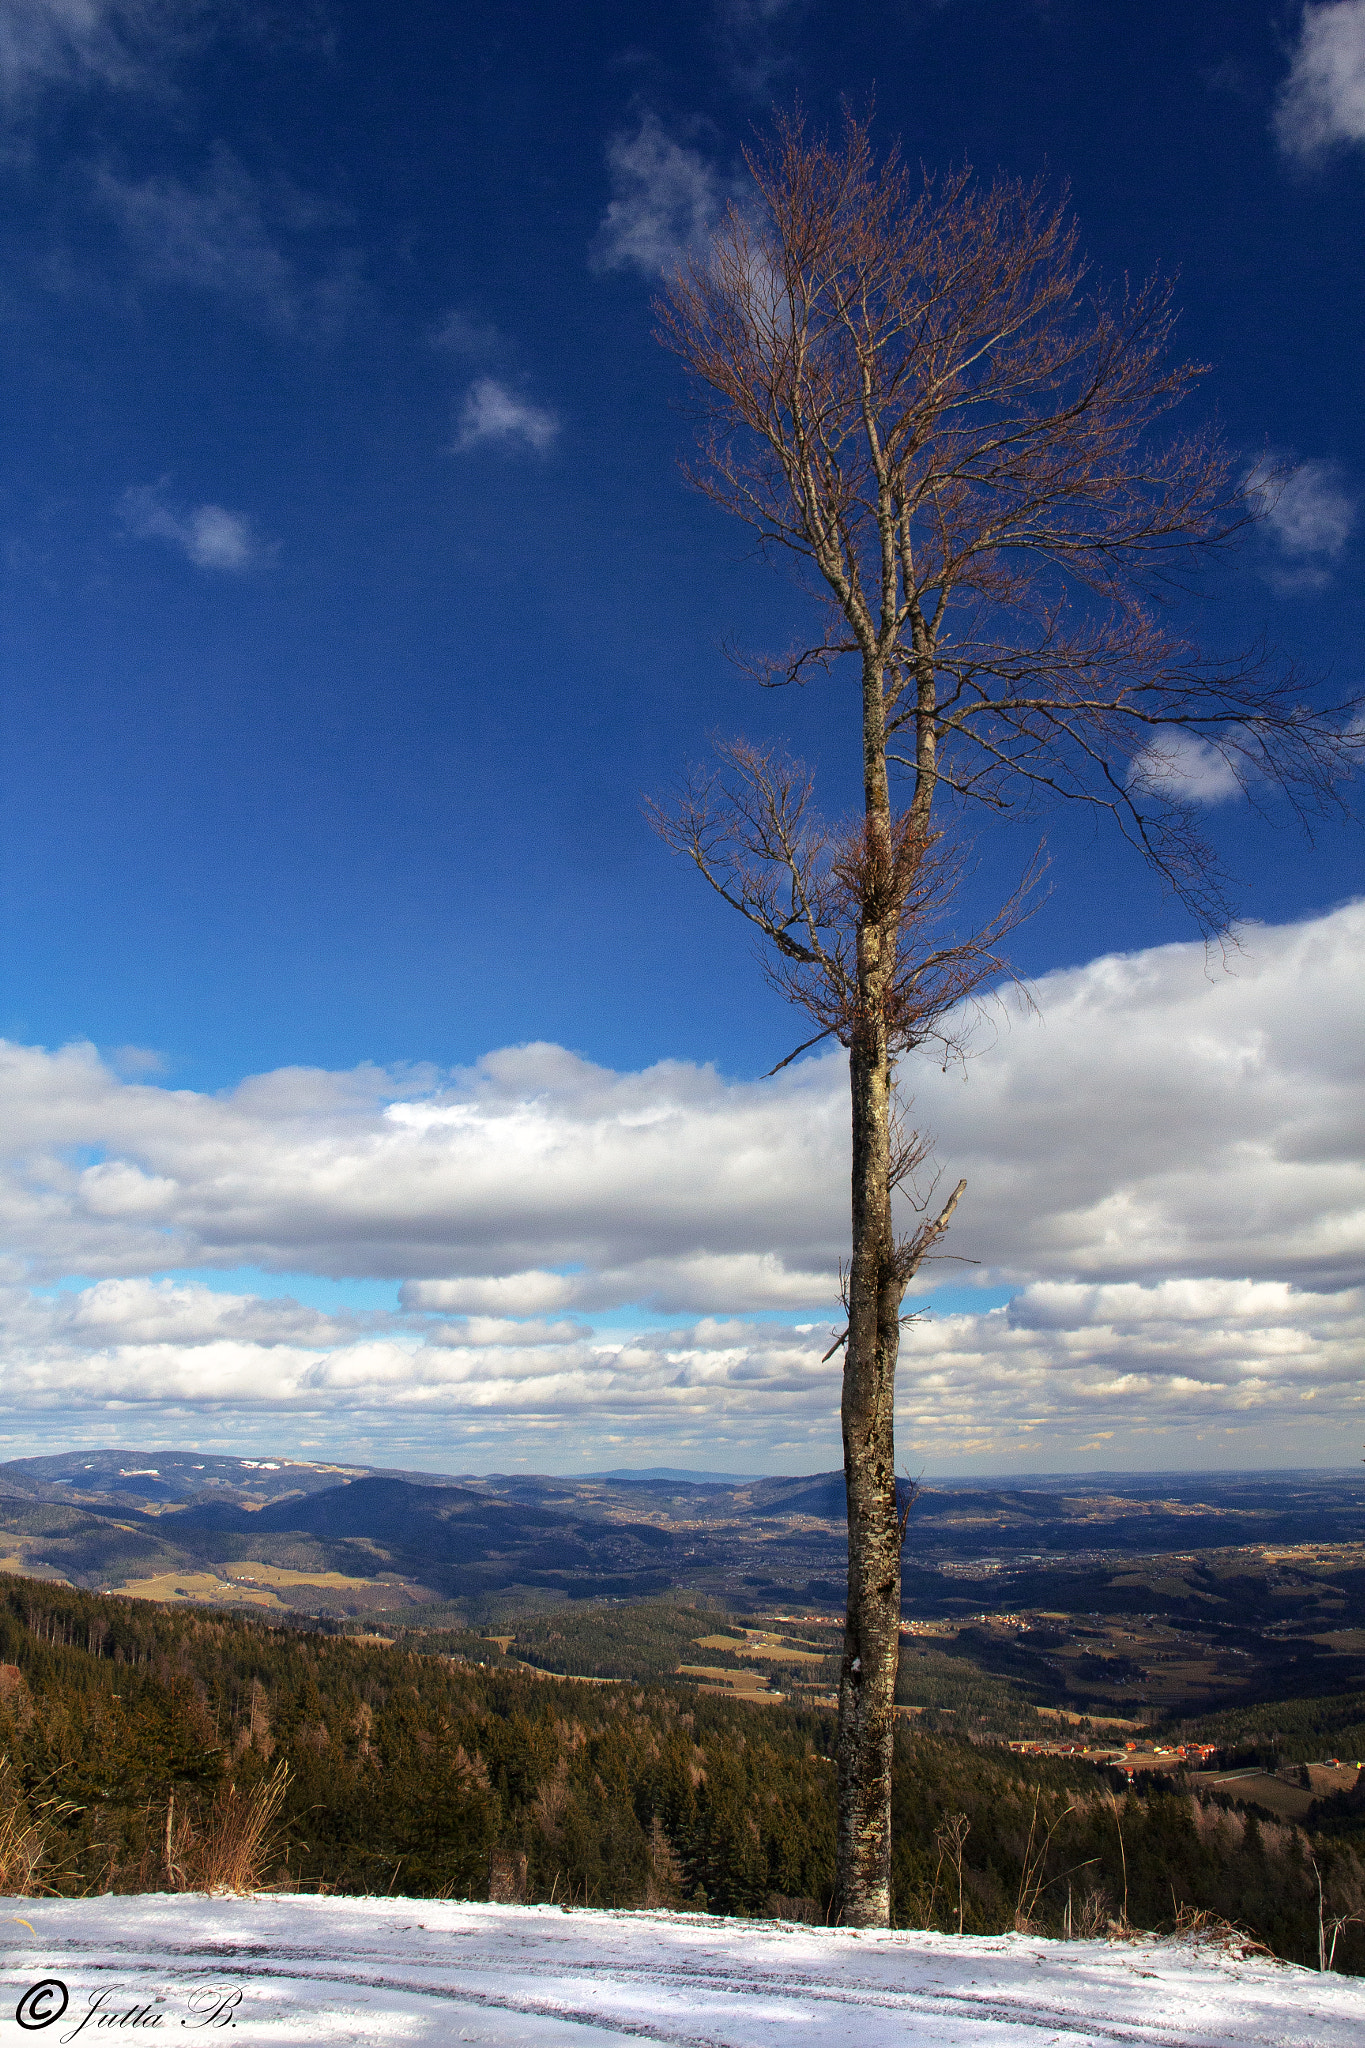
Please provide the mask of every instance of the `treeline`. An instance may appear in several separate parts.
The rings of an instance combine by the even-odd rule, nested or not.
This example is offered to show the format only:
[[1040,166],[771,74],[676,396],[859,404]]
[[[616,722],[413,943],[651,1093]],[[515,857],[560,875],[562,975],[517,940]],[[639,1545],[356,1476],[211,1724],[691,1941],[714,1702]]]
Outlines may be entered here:
[[[251,1838],[250,1875],[275,1884],[356,1893],[548,1899],[624,1908],[654,1903],[735,1915],[830,1916],[834,1857],[833,1716],[789,1706],[749,1706],[666,1686],[574,1683],[406,1648],[272,1626],[234,1612],[166,1610],[14,1578],[0,1587],[0,1891],[96,1892],[194,1886],[214,1869],[209,1848],[245,1838],[241,1817],[273,1815]],[[995,1933],[1026,1924],[1051,1933],[1101,1931],[1114,1922],[1159,1929],[1199,1911],[1225,1916],[1294,1961],[1317,1961],[1316,1857],[1329,1918],[1365,1910],[1365,1875],[1351,1837],[1315,1838],[1166,1786],[1143,1792],[1107,1787],[1090,1767],[906,1729],[896,1739],[894,1899],[897,1923]],[[1361,1928],[1343,1927],[1336,1966],[1365,1971]]]
[[[902,1641],[895,1695],[897,1703],[914,1707],[923,1715],[925,1729],[1036,1737],[1041,1727],[1029,1690],[981,1669],[972,1659],[970,1631],[963,1631],[968,1647],[938,1639],[918,1640],[913,1636]],[[841,1659],[832,1660],[832,1680],[837,1684]]]
[[1324,1696],[1279,1699],[1227,1709],[1183,1723],[1181,1732],[1216,1743],[1224,1750],[1242,1750],[1271,1769],[1283,1764],[1318,1761],[1333,1755],[1345,1760],[1365,1759],[1365,1693],[1354,1691]]
[[425,1624],[393,1629],[395,1647],[482,1659],[503,1654],[497,1646],[511,1637],[510,1657],[551,1673],[649,1683],[666,1682],[675,1676],[680,1664],[704,1662],[739,1670],[745,1661],[732,1651],[698,1648],[698,1639],[721,1633],[731,1634],[738,1649],[744,1646],[744,1634],[731,1628],[722,1610],[707,1604],[653,1599],[612,1606],[567,1602],[536,1614],[516,1612],[488,1623],[488,1635],[480,1636],[470,1629],[433,1629]]
[[[641,1684],[668,1683],[683,1664],[764,1673],[782,1691],[803,1687],[836,1690],[841,1668],[841,1631],[806,1623],[791,1624],[786,1637],[801,1648],[824,1651],[819,1662],[794,1662],[778,1654],[764,1657],[717,1604],[674,1599],[630,1602],[611,1606],[566,1602],[539,1613],[511,1612],[488,1622],[487,1636],[466,1627],[432,1628],[421,1615],[421,1625],[389,1624],[397,1647],[464,1657],[472,1661],[501,1662],[510,1635],[506,1657],[557,1674],[626,1680]],[[925,1731],[1036,1737],[1040,1725],[1031,1699],[1013,1682],[982,1671],[954,1641],[909,1638],[903,1644],[895,1698],[924,1716]]]

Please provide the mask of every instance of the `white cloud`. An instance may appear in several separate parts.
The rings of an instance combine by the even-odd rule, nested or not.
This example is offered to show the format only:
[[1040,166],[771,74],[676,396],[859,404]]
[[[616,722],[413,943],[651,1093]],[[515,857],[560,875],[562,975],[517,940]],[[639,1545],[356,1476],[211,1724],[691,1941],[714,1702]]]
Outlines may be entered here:
[[121,521],[128,532],[138,537],[163,539],[180,549],[196,567],[234,571],[246,570],[260,560],[263,552],[247,517],[210,503],[192,507],[178,507],[170,500],[164,485],[132,487],[124,494],[120,507]]
[[504,347],[504,338],[494,324],[479,319],[459,307],[454,307],[445,314],[431,337],[433,347],[476,359],[500,354]]
[[965,1083],[919,1087],[919,1099],[949,1170],[969,1178],[968,1218],[954,1228],[955,1248],[1024,1283],[1041,1279],[1156,1282],[1175,1276],[1293,1280],[1305,1285],[1354,1286],[1365,1274],[1365,1064],[1358,1024],[1359,987],[1365,975],[1365,903],[1302,924],[1251,928],[1231,975],[1210,978],[1199,946],[1174,945],[1048,975],[1038,984],[1042,1023],[1015,1018],[998,1046],[970,1065]]
[[1324,588],[1343,553],[1355,525],[1357,507],[1338,465],[1328,460],[1312,460],[1290,466],[1276,461],[1252,471],[1247,478],[1247,495],[1260,514],[1262,529],[1275,553],[1268,572],[1271,581],[1283,591]]
[[1302,159],[1316,159],[1335,146],[1365,143],[1365,0],[1328,0],[1328,4],[1305,6],[1290,73],[1279,96],[1274,120],[1278,141],[1287,154]]
[[[540,1465],[590,1460],[608,1436],[642,1458],[746,1468],[776,1458],[793,1470],[837,1463],[839,1360],[823,1361],[830,1331],[715,1318],[619,1337],[567,1324],[519,1324],[490,1318],[413,1330],[365,1326],[365,1317],[326,1316],[295,1304],[129,1280],[54,1298],[0,1289],[0,1423],[22,1424],[25,1443],[131,1436],[241,1444],[247,1434],[285,1448],[299,1439],[390,1462],[506,1461],[509,1451]],[[1273,1282],[1200,1280],[1141,1285],[1034,1284],[1003,1309],[920,1320],[904,1333],[897,1423],[902,1455],[944,1468],[961,1461],[1046,1470],[1077,1461],[1163,1465],[1335,1461],[1365,1428],[1365,1391],[1358,1368],[1365,1331],[1365,1289],[1319,1292]]]
[[[508,1316],[653,1302],[669,1313],[827,1306],[846,1244],[847,1087],[842,1054],[808,1060],[767,1082],[730,1081],[684,1062],[618,1075],[549,1044],[506,1049],[450,1075],[281,1069],[213,1097],[119,1076],[87,1046],[51,1052],[9,1044],[0,1049],[0,1236],[38,1281],[221,1265],[442,1284],[409,1297],[412,1308]],[[1252,929],[1232,975],[1210,978],[1201,945],[1174,945],[1047,975],[1037,985],[1041,1024],[1005,1006],[998,1039],[959,1076],[928,1065],[909,1076],[947,1172],[970,1179],[953,1247],[1011,1281],[1155,1282],[1179,1274],[1353,1285],[1365,1271],[1365,1126],[1357,998],[1365,970],[1365,903],[1302,924]]]
[[[0,1051],[0,1122],[9,1134],[7,1167],[0,1167],[0,1238],[32,1259],[39,1277],[164,1271],[172,1265],[264,1265],[267,1269],[476,1283],[439,1305],[471,1312],[536,1312],[568,1305],[552,1268],[589,1274],[597,1307],[667,1289],[679,1300],[701,1281],[714,1293],[726,1260],[734,1263],[728,1306],[789,1306],[795,1271],[827,1298],[842,1236],[838,1191],[848,1144],[838,1078],[817,1065],[776,1084],[725,1083],[709,1070],[668,1063],[642,1074],[615,1075],[552,1046],[533,1045],[491,1055],[454,1077],[280,1070],[216,1098],[119,1080],[87,1046],[51,1053],[11,1045]],[[581,1278],[567,1292],[580,1303],[589,1289]]]
[[705,240],[722,215],[726,194],[719,175],[700,153],[671,139],[654,113],[645,112],[634,134],[615,136],[606,151],[614,191],[589,253],[594,270],[632,268],[651,278],[671,269],[687,252]]
[[[615,1433],[641,1462],[813,1465],[837,1459],[837,1359],[824,1366],[846,1236],[847,1079],[841,1056],[813,1059],[766,1083],[733,1082],[680,1062],[620,1075],[543,1044],[499,1052],[456,1074],[280,1070],[215,1097],[119,1077],[89,1049],[0,1048],[0,1235],[14,1253],[0,1300],[0,1406],[26,1430],[130,1429],[300,1436],[390,1463],[529,1456],[562,1464]],[[1007,1007],[997,1042],[961,1075],[928,1067],[914,1081],[947,1174],[969,1180],[951,1249],[1020,1291],[1007,1308],[921,1320],[906,1331],[900,1426],[907,1455],[1048,1469],[1091,1450],[1090,1463],[1336,1462],[1362,1426],[1365,1241],[1365,1051],[1359,1031],[1365,904],[1291,926],[1253,929],[1233,976],[1210,979],[1201,946],[1178,944],[1043,977],[1040,1024]],[[242,1267],[404,1280],[402,1311],[352,1316],[149,1278],[172,1267]],[[806,1328],[743,1319],[752,1311],[803,1309]],[[618,1307],[643,1300],[675,1319],[662,1330]],[[57,1295],[28,1291],[66,1273],[94,1282]]]
[[757,95],[771,92],[776,74],[790,62],[778,39],[777,29],[804,10],[805,0],[716,0],[715,15],[724,63],[732,83],[740,89]]
[[36,85],[71,83],[127,87],[144,82],[144,59],[148,41],[169,35],[202,9],[186,0],[6,0],[0,11],[0,87],[9,95]]
[[204,49],[217,35],[237,33],[257,42],[267,33],[273,47],[284,41],[307,48],[325,46],[325,28],[313,6],[282,6],[278,0],[4,0],[0,8],[0,94],[11,112],[43,90],[100,88],[170,97],[175,61]]
[[114,218],[130,245],[155,275],[227,296],[254,299],[272,308],[292,310],[294,295],[293,273],[265,224],[262,190],[229,151],[219,148],[198,187],[165,175],[138,181],[121,178],[105,166],[96,173],[96,196],[103,209]]
[[454,448],[460,453],[481,445],[509,446],[519,442],[543,454],[558,435],[560,424],[555,414],[518,396],[504,383],[490,376],[477,379],[466,394],[460,414]]
[[1049,1460],[1090,1452],[1093,1462],[1176,1466],[1337,1462],[1365,1429],[1365,1389],[1357,1369],[1365,1327],[1365,1288],[1320,1293],[1272,1281],[1201,1279],[1097,1286],[1053,1282],[1030,1285],[1007,1307],[979,1316],[960,1315],[913,1324],[903,1345],[898,1407],[900,1444],[928,1455],[1048,1469]]
[[536,1269],[493,1278],[404,1282],[402,1298],[406,1308],[473,1313],[488,1310],[521,1317],[549,1309],[572,1308],[590,1313],[644,1299],[660,1314],[685,1314],[703,1309],[724,1312],[740,1302],[748,1308],[799,1309],[832,1301],[836,1292],[828,1265],[807,1264],[775,1254],[750,1251],[729,1253],[703,1252],[632,1260],[630,1264],[567,1274]]
[[1155,738],[1130,764],[1128,784],[1177,803],[1216,804],[1242,795],[1242,783],[1232,761],[1215,744],[1197,735],[1176,729]]
[[[271,326],[291,328],[305,320],[330,321],[343,311],[355,294],[352,258],[344,252],[319,259],[314,244],[319,233],[337,227],[339,217],[284,182],[267,186],[254,178],[225,146],[217,146],[201,179],[193,183],[165,174],[139,180],[120,175],[106,165],[95,170],[93,188],[94,203],[114,222],[146,278],[212,294]],[[306,263],[285,253],[285,243],[303,241]]]

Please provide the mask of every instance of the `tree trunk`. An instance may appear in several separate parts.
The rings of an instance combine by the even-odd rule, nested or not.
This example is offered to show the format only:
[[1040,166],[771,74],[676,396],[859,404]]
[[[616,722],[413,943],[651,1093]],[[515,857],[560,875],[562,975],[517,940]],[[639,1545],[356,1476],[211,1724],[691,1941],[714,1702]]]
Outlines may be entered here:
[[849,1548],[845,1643],[840,1685],[837,1754],[839,1797],[836,1904],[842,1925],[888,1926],[891,1918],[890,1815],[894,1691],[899,1657],[900,1545],[894,1466],[894,1386],[901,1294],[895,1270],[888,1184],[892,1074],[883,1032],[876,1023],[856,1036],[850,1054],[853,1148],[853,1232],[842,1406]]

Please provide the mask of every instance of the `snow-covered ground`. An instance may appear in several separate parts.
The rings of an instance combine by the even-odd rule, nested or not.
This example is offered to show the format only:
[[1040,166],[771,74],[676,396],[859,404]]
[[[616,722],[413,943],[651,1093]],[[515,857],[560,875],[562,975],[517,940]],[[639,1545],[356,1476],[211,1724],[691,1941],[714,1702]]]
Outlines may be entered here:
[[618,2048],[625,2038],[699,2048],[848,2044],[848,2048],[977,2048],[1165,2043],[1165,2048],[1358,2048],[1365,2040],[1365,1983],[1168,1941],[1058,1943],[1025,1937],[957,1938],[916,1932],[869,1933],[675,1915],[289,1896],[236,1900],[156,1895],[85,1900],[0,1900],[0,2042],[40,2036],[51,2042],[145,2034],[185,2040],[189,2031],[269,2048],[335,2043],[477,2043],[517,2048]]

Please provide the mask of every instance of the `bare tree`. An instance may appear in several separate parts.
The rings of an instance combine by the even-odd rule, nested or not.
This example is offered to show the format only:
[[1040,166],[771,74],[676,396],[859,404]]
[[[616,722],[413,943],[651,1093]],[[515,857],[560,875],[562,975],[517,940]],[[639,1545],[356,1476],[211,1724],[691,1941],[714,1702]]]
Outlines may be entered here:
[[911,177],[894,150],[877,163],[866,123],[848,115],[840,141],[808,136],[798,113],[748,156],[754,204],[732,207],[707,250],[678,272],[658,306],[661,337],[690,372],[706,415],[693,481],[791,562],[823,613],[823,630],[756,674],[767,685],[805,681],[847,656],[858,672],[862,811],[854,826],[833,832],[816,819],[804,770],[749,747],[723,749],[721,772],[692,783],[664,831],[763,936],[774,981],[849,1051],[852,1106],[852,1236],[842,1408],[849,1531],[848,1607],[839,1706],[838,1908],[846,1924],[887,1924],[890,1912],[890,1772],[901,1587],[892,1412],[903,1294],[910,1274],[941,1240],[953,1203],[898,1243],[890,1200],[908,1155],[896,1147],[896,1057],[951,1030],[952,1004],[978,988],[1019,908],[1017,895],[984,934],[935,940],[956,872],[939,817],[944,800],[1008,812],[1047,797],[1106,811],[1211,934],[1225,927],[1227,906],[1191,804],[1192,764],[1285,793],[1303,814],[1335,800],[1350,707],[1312,708],[1288,676],[1255,659],[1209,662],[1164,617],[1164,592],[1257,512],[1214,436],[1156,432],[1201,372],[1169,358],[1174,312],[1164,283],[1108,293],[1088,280],[1072,219],[1039,185]]

